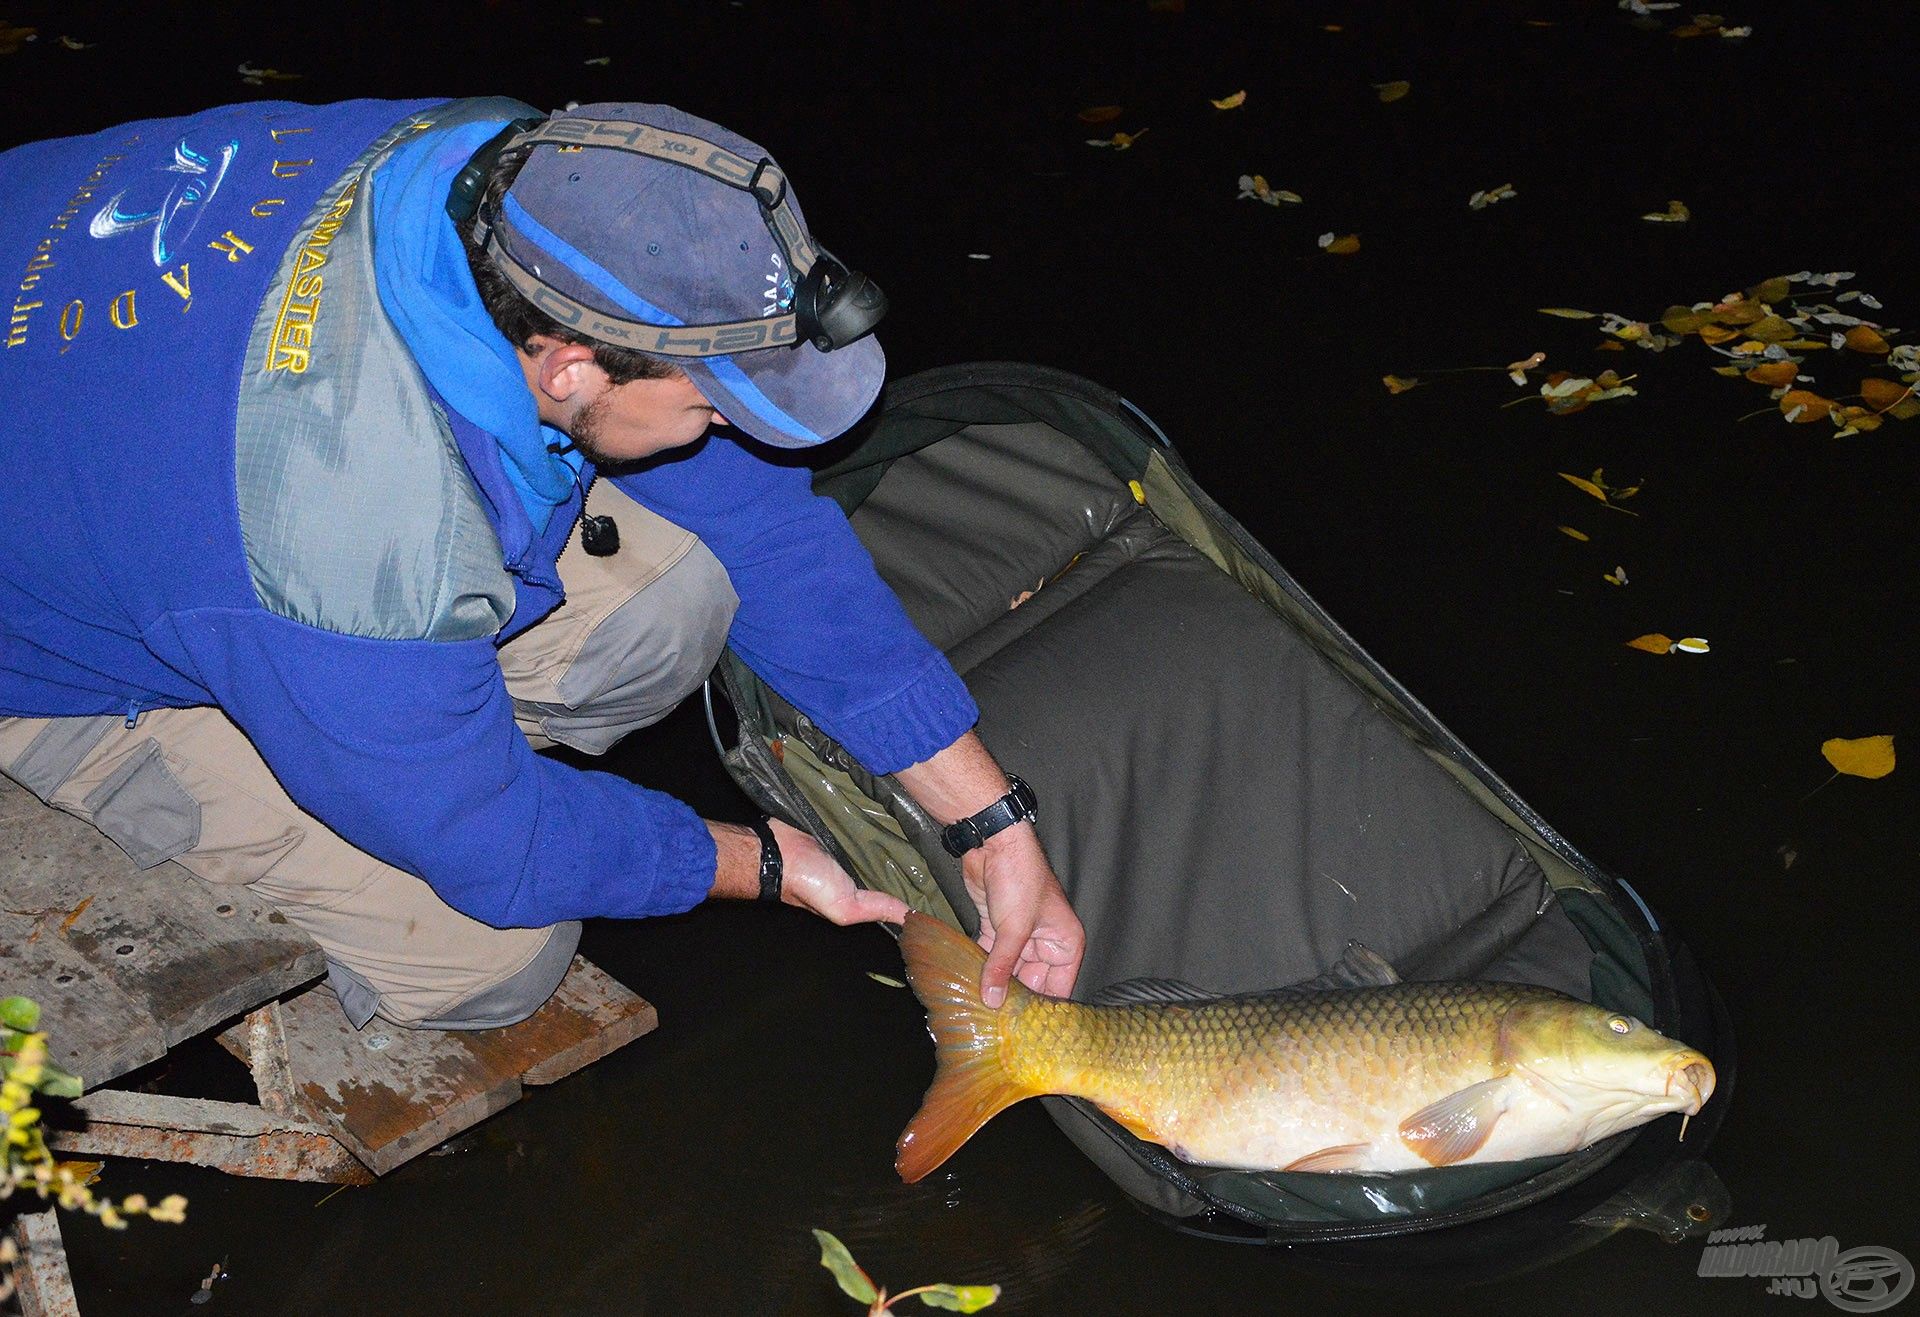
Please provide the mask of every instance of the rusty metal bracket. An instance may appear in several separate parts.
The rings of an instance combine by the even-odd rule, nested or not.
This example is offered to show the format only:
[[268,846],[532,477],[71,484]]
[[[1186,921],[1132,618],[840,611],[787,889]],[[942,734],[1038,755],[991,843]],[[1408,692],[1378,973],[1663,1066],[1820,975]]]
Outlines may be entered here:
[[250,1177],[362,1185],[373,1180],[373,1173],[320,1125],[250,1105],[191,1098],[100,1090],[73,1101],[72,1109],[87,1118],[84,1129],[50,1132],[49,1145],[59,1151],[97,1156],[122,1156],[191,1163]]

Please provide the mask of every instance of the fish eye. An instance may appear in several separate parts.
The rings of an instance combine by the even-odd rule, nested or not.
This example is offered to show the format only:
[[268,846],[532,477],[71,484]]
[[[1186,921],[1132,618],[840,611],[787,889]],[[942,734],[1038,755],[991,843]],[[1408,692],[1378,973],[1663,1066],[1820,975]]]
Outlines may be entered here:
[[1609,1017],[1607,1023],[1609,1028],[1617,1034],[1625,1035],[1632,1031],[1634,1023],[1629,1017],[1616,1015]]

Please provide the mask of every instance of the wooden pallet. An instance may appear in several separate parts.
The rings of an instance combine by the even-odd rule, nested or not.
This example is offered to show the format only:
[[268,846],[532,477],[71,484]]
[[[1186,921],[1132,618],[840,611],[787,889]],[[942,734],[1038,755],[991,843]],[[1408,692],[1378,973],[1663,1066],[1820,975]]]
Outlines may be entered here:
[[[82,1077],[89,1092],[71,1106],[87,1119],[84,1128],[55,1132],[51,1145],[64,1152],[188,1161],[248,1176],[364,1183],[516,1102],[526,1087],[560,1079],[656,1027],[654,1007],[578,956],[554,997],[531,1018],[507,1028],[466,1032],[409,1031],[379,1021],[355,1031],[323,982],[324,960],[317,945],[245,888],[207,885],[170,863],[142,872],[96,830],[0,778],[0,996],[19,994],[40,1001],[53,1061]],[[162,1056],[174,1045],[224,1025],[219,1041],[250,1065],[259,1105],[118,1091],[101,1086]]]

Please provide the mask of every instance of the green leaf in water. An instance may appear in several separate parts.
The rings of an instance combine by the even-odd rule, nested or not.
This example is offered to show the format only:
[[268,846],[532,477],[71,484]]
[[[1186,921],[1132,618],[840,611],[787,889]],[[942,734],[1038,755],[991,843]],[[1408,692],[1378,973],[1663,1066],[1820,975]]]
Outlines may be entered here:
[[995,1303],[1000,1295],[1001,1290],[999,1285],[973,1285],[959,1286],[942,1284],[929,1287],[919,1292],[918,1296],[924,1304],[930,1307],[967,1313],[977,1312]]
[[812,1233],[821,1247],[821,1265],[832,1273],[842,1291],[855,1300],[871,1305],[878,1298],[878,1292],[872,1281],[853,1259],[848,1249],[834,1235],[819,1229],[813,1229]]

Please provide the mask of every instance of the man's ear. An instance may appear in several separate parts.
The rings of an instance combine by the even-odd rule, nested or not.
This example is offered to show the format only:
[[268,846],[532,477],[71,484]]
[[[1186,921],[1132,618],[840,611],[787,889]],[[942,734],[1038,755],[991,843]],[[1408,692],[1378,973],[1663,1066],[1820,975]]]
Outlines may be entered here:
[[563,404],[575,400],[576,396],[605,381],[604,373],[595,361],[592,347],[584,344],[567,343],[545,335],[535,335],[521,351],[530,359],[532,381],[539,392],[556,403]]

